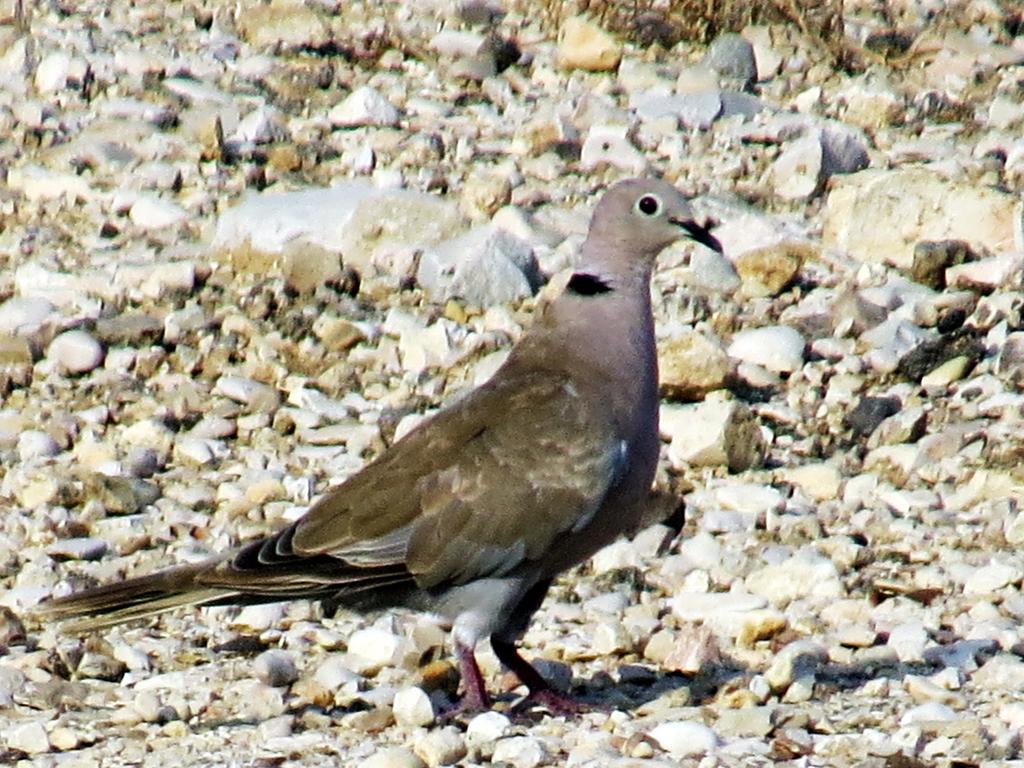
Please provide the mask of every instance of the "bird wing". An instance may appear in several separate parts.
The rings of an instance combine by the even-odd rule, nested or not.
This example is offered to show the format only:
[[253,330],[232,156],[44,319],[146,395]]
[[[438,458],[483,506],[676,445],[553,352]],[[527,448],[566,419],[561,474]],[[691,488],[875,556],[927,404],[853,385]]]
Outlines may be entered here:
[[485,422],[450,465],[423,478],[419,484],[421,516],[413,523],[405,561],[421,587],[464,583],[480,577],[504,575],[524,561],[543,559],[559,534],[585,527],[598,509],[611,486],[623,472],[626,460],[625,449],[604,409],[580,395],[569,380],[540,381],[501,395],[500,418]]
[[525,372],[497,377],[423,423],[375,461],[323,497],[302,518],[273,537],[253,543],[199,578],[204,585],[283,594],[332,590],[357,591],[412,582],[425,589],[506,573],[525,560],[541,558],[560,533],[583,527],[597,510],[609,488],[623,472],[627,458],[623,445],[602,405],[582,396],[566,376],[549,372]]

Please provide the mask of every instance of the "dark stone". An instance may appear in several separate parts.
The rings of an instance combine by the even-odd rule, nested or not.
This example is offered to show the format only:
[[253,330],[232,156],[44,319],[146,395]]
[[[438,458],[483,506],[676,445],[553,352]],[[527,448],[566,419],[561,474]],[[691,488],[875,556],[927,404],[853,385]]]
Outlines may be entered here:
[[756,81],[757,72],[753,46],[745,39],[736,33],[725,33],[716,38],[710,45],[704,58],[704,64],[717,72],[724,77],[735,81],[744,89],[749,87]]
[[853,409],[846,416],[843,423],[857,435],[865,438],[872,433],[882,421],[900,411],[902,405],[900,399],[894,396],[885,397],[873,396],[866,396],[861,399]]
[[487,45],[490,49],[494,64],[496,74],[502,72],[509,67],[517,63],[521,57],[522,52],[516,41],[510,39],[493,35],[487,40]]
[[641,47],[646,48],[656,43],[668,50],[681,40],[681,33],[677,26],[667,19],[663,14],[652,10],[639,13],[633,22],[632,37]]
[[940,291],[946,287],[945,270],[949,267],[977,259],[967,242],[956,240],[943,240],[941,241],[920,241],[915,245],[910,275],[914,281]]
[[985,354],[985,345],[981,340],[967,332],[955,332],[920,344],[904,356],[898,364],[898,371],[904,377],[913,381],[919,381],[926,375],[950,359],[966,355],[973,367]]
[[961,328],[966,320],[967,316],[967,312],[962,308],[952,308],[940,315],[936,327],[939,332],[943,334],[949,334]]
[[914,36],[906,32],[891,29],[877,31],[870,34],[865,41],[864,47],[868,50],[887,58],[899,56],[907,52],[914,41]]
[[157,342],[163,335],[163,319],[144,312],[130,312],[111,317],[98,319],[95,326],[95,337],[106,346],[147,346]]

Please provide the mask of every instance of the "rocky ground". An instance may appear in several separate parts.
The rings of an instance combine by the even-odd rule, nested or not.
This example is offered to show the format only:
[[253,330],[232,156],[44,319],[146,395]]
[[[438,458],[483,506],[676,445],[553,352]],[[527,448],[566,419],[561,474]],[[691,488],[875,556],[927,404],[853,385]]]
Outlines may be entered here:
[[[1012,0],[847,0],[842,38],[818,38],[807,24],[765,19],[705,43],[683,39],[655,12],[631,33],[595,2],[588,20],[549,4],[331,2],[149,3],[0,1],[0,630],[0,762],[40,766],[191,765],[539,766],[1000,765],[1021,758],[1024,699],[1023,435],[1024,308],[1024,14]],[[145,624],[80,637],[19,620],[41,597],[200,557],[280,526],[441,403],[492,373],[527,322],[543,285],[571,264],[597,194],[617,177],[660,174],[694,195],[725,247],[724,257],[688,244],[663,253],[654,288],[664,389],[661,503],[636,539],[614,545],[558,582],[522,643],[548,677],[594,706],[577,718],[513,711],[517,684],[483,651],[490,687],[505,692],[494,712],[442,722],[456,683],[440,626],[420,615],[322,617],[311,604],[177,612]]]

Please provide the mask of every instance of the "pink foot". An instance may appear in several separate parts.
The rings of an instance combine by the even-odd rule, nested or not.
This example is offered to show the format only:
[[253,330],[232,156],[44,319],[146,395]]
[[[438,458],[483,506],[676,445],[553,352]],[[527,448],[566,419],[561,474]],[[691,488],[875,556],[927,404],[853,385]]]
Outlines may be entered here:
[[555,716],[564,716],[568,717],[578,715],[591,710],[590,706],[568,695],[560,693],[551,688],[543,688],[535,691],[531,690],[527,696],[516,705],[515,709],[520,712],[524,712],[537,708],[543,709]]
[[459,703],[441,714],[441,719],[447,722],[463,714],[467,714],[490,710],[492,703],[486,689],[482,674],[476,662],[473,648],[464,645],[456,641],[455,646],[455,652],[464,691]]

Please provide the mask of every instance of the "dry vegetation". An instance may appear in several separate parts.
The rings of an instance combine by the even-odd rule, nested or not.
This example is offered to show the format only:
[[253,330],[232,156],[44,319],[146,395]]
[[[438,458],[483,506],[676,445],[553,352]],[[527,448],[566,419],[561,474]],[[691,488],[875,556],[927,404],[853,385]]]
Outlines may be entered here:
[[604,27],[643,44],[659,43],[668,47],[681,40],[706,43],[722,32],[737,31],[750,24],[792,23],[808,36],[823,43],[831,50],[838,51],[843,35],[842,2],[838,0],[580,0],[571,3],[557,0],[518,0],[519,8],[543,19],[547,26],[556,28],[562,19],[575,13],[586,13],[598,20]]

